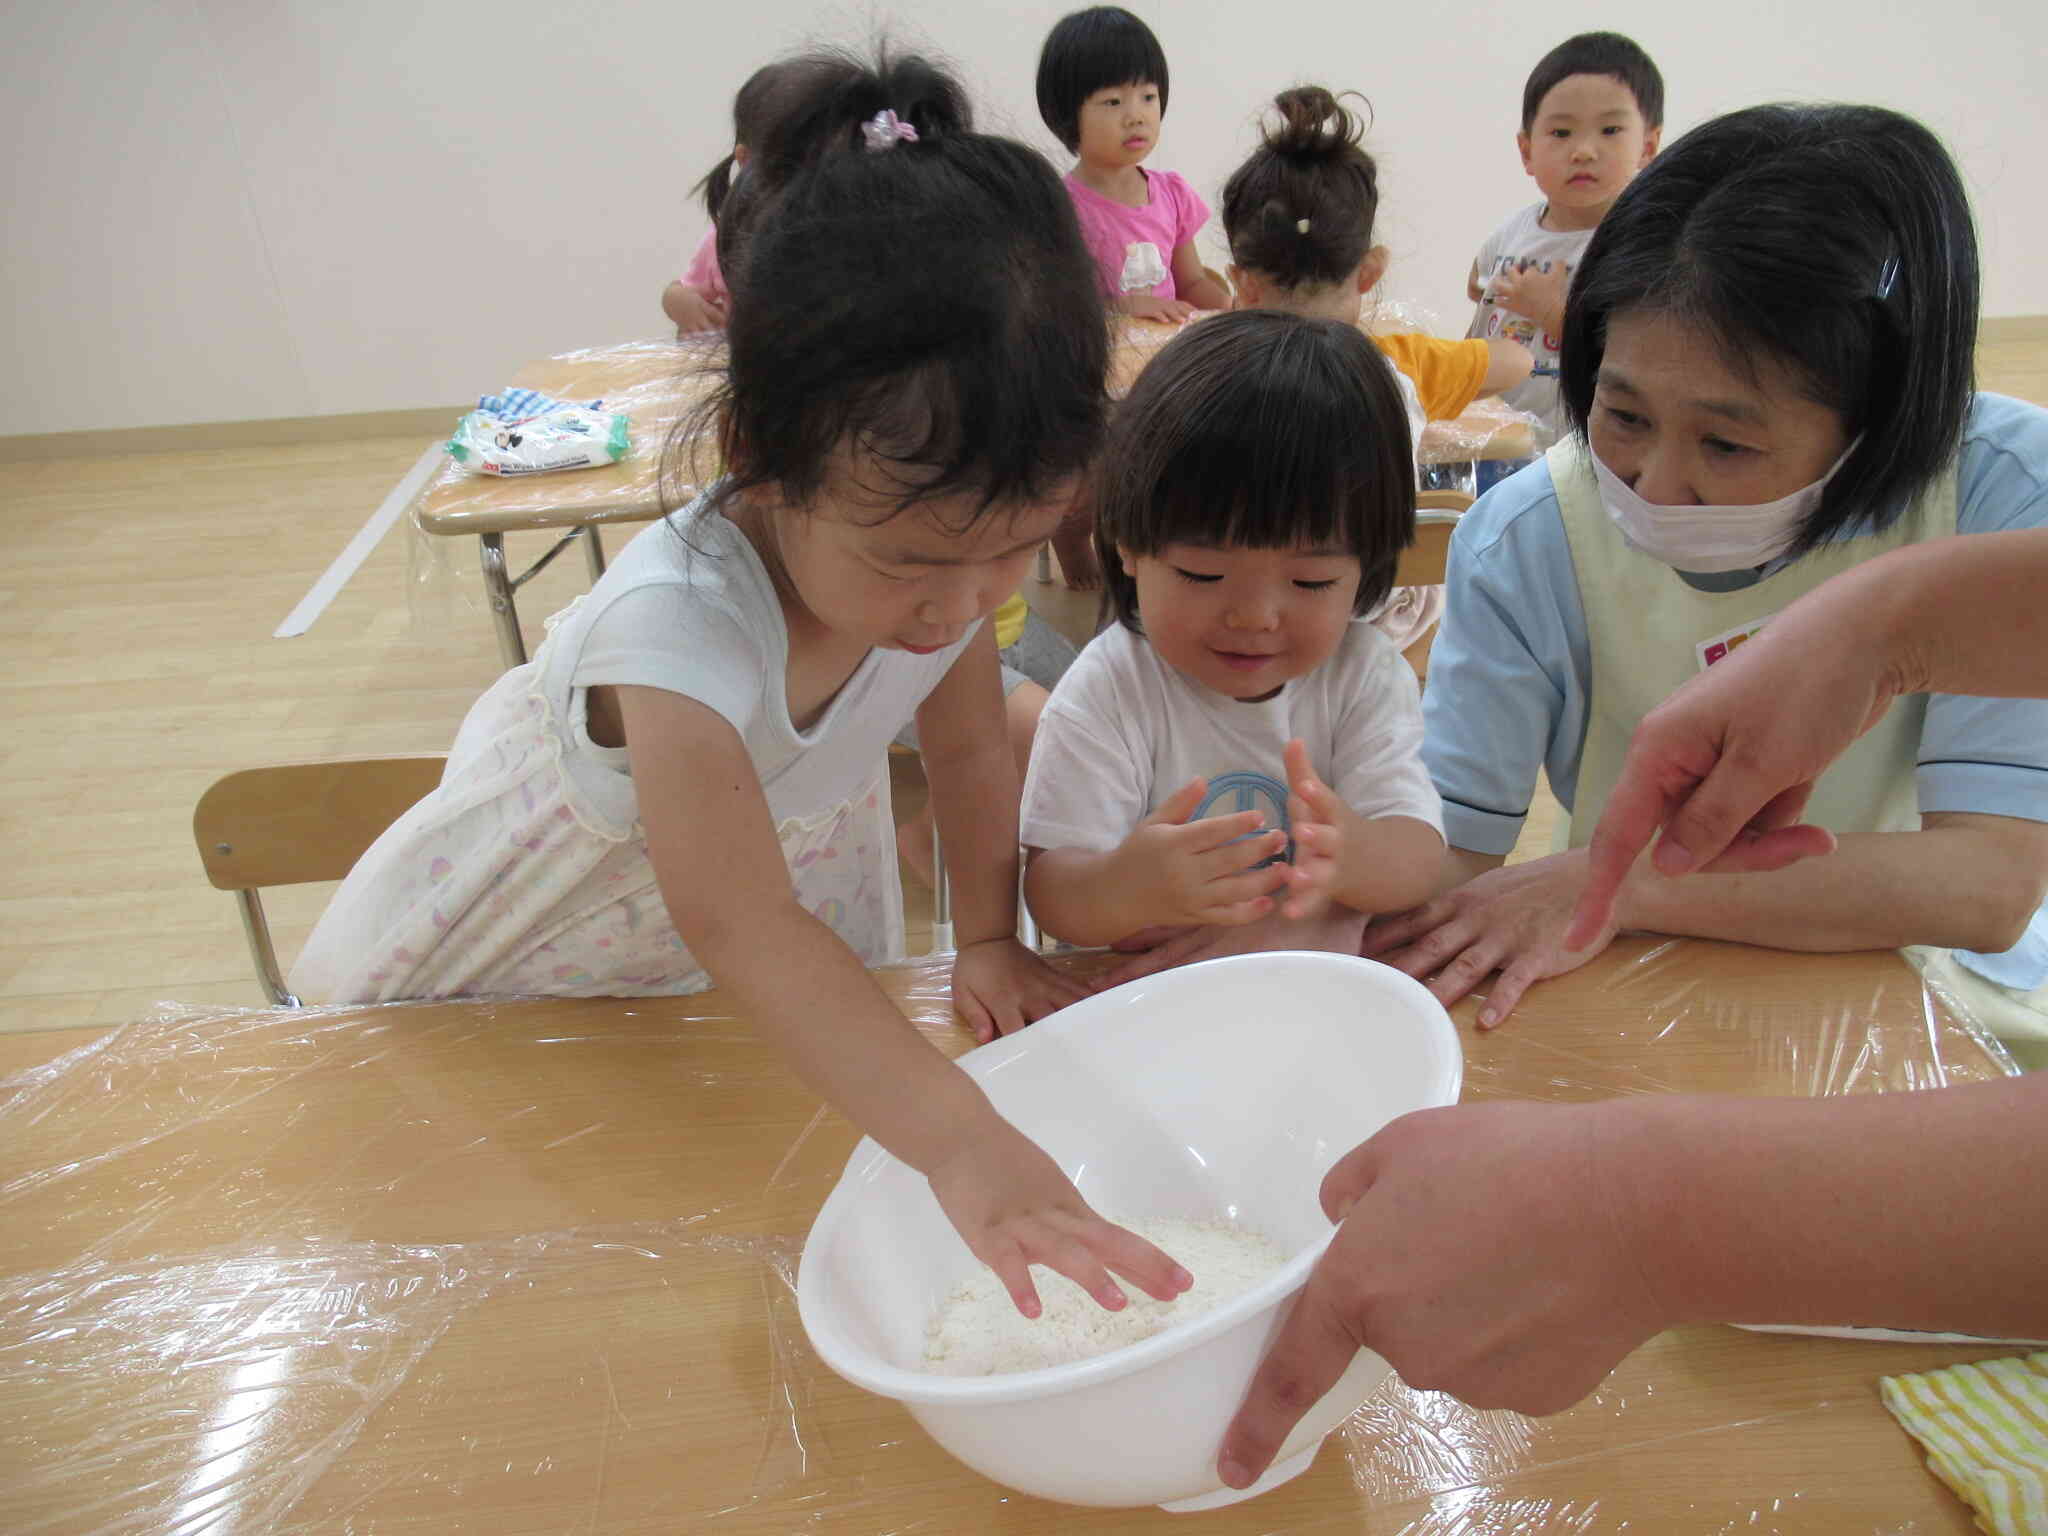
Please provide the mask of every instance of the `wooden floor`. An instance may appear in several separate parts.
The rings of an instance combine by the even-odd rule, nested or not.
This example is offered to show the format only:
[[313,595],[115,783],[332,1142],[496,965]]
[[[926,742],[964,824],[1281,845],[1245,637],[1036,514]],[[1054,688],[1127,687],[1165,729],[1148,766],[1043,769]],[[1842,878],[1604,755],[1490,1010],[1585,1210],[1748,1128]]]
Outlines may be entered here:
[[[430,542],[404,526],[387,536],[306,636],[282,641],[270,635],[426,446],[411,436],[264,448],[161,452],[0,464],[8,547],[0,584],[0,639],[15,662],[0,692],[9,731],[0,761],[0,835],[11,852],[0,908],[0,1029],[51,1028],[135,1018],[161,1003],[259,1003],[232,899],[205,884],[189,832],[193,802],[214,777],[237,768],[309,757],[444,750],[465,708],[498,672],[496,645],[480,595],[473,542]],[[2048,320],[1993,323],[1979,357],[1982,385],[2048,404]],[[325,899],[328,887],[278,891],[268,900],[280,952],[290,960]],[[580,558],[562,558],[521,595],[529,627],[586,586]],[[1094,600],[1033,583],[1027,593],[1064,630],[1086,635]],[[909,879],[913,950],[927,942],[929,902]],[[1548,820],[1535,817],[1523,849],[1548,847]],[[515,559],[546,547],[537,535],[510,541]]]

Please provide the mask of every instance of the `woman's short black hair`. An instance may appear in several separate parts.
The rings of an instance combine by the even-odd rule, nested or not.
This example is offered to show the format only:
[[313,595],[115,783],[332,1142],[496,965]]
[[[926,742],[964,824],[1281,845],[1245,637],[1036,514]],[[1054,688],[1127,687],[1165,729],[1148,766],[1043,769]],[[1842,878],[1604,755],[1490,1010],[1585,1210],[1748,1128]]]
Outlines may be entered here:
[[1356,326],[1273,311],[1248,310],[1221,314],[1189,326],[1152,359],[1117,410],[1094,489],[1097,549],[1104,574],[1107,607],[1125,627],[1140,631],[1135,581],[1119,560],[1119,548],[1150,556],[1175,543],[1244,548],[1341,547],[1359,558],[1363,574],[1354,611],[1363,615],[1390,592],[1400,553],[1414,539],[1416,488],[1408,417],[1389,363]]
[[1324,87],[1308,85],[1281,92],[1273,102],[1281,121],[1262,130],[1262,143],[1232,175],[1223,190],[1222,215],[1233,261],[1287,288],[1318,287],[1352,277],[1370,249],[1378,201],[1376,161],[1361,147],[1365,124]]
[[1631,91],[1647,129],[1660,129],[1664,119],[1664,84],[1658,68],[1638,44],[1622,34],[1602,31],[1578,34],[1552,49],[1537,64],[1525,82],[1522,105],[1521,132],[1530,133],[1544,98],[1562,81],[1577,74],[1613,77]]
[[1914,120],[1877,107],[1773,105],[1746,109],[1710,121],[1684,135],[1635,177],[1600,223],[1572,280],[1561,341],[1560,390],[1574,429],[1586,433],[1611,319],[1628,312],[1670,315],[1712,338],[1739,374],[1768,358],[1787,369],[1804,395],[1838,414],[1855,445],[1788,552],[1800,555],[1854,524],[1880,531],[1954,458],[1972,395],[1980,264],[1967,196],[1952,161],[1936,136]]
[[[833,54],[809,56],[808,89],[794,93],[752,149],[748,174],[732,187],[718,234],[721,260],[734,296],[724,372],[711,399],[678,427],[672,448],[715,436],[726,459],[720,498],[770,485],[792,506],[816,497],[842,444],[851,444],[880,462],[891,509],[961,493],[978,497],[980,514],[997,504],[1046,500],[1095,458],[1103,428],[1109,337],[1093,264],[1063,185],[1041,155],[1012,141],[971,132],[967,99],[949,75],[917,56],[886,56],[871,65]],[[917,135],[871,149],[861,129],[887,110]],[[664,481],[672,507],[696,468],[688,454],[671,451]]]
[[1098,6],[1068,14],[1053,26],[1042,47],[1036,82],[1037,105],[1045,125],[1071,153],[1079,150],[1078,112],[1089,97],[1102,90],[1125,84],[1151,84],[1157,88],[1162,118],[1168,102],[1169,83],[1167,62],[1158,39],[1140,18],[1119,6]]

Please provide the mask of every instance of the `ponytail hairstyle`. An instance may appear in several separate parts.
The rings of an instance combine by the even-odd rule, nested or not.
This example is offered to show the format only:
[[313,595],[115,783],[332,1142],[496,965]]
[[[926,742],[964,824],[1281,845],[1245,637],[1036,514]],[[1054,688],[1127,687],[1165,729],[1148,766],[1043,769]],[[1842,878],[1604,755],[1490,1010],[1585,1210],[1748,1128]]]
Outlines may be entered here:
[[1362,575],[1354,611],[1366,614],[1390,593],[1400,554],[1415,538],[1415,473],[1407,412],[1389,363],[1356,326],[1268,309],[1219,314],[1185,329],[1153,357],[1117,411],[1095,489],[1096,546],[1105,581],[1105,606],[1126,628],[1142,633],[1134,578],[1120,560],[1119,549],[1150,556],[1179,543],[1231,548],[1337,547],[1359,558]]
[[[779,95],[793,83],[798,72],[798,60],[778,60],[756,70],[740,87],[733,100],[733,141],[735,148],[746,147],[751,157],[755,145],[764,134]],[[692,190],[701,197],[708,215],[715,223],[737,172],[736,155],[729,152]]]
[[1322,86],[1306,85],[1281,92],[1273,103],[1281,121],[1262,130],[1262,143],[1232,175],[1223,190],[1222,215],[1233,261],[1286,289],[1322,287],[1351,277],[1370,251],[1378,200],[1376,163],[1361,142],[1367,124]]
[[[811,100],[822,89],[855,76],[862,66],[851,56],[827,49],[773,60],[750,75],[733,98],[734,148],[746,147],[750,165],[758,166],[761,151],[779,117],[793,106]],[[736,153],[727,154],[692,190],[701,195],[708,216],[716,225],[739,175]]]
[[972,131],[969,104],[957,81],[925,58],[885,53],[871,64],[839,51],[797,56],[773,117],[750,147],[749,173],[731,187],[719,225],[719,255],[734,295],[725,366],[711,398],[677,425],[664,474],[665,503],[677,506],[687,474],[677,451],[695,439],[719,442],[728,474],[713,492],[714,506],[755,487],[773,487],[790,507],[811,503],[850,448],[877,464],[894,512],[916,503],[968,494],[978,499],[968,525],[1000,503],[1043,501],[1058,493],[1095,458],[1104,424],[1109,335],[1094,268],[1066,192],[1045,158],[1018,143]]
[[1560,390],[1574,431],[1586,435],[1611,318],[1624,313],[1668,314],[1712,337],[1738,374],[1767,358],[1787,369],[1803,395],[1837,413],[1853,446],[1787,552],[1802,555],[1851,527],[1886,529],[1955,457],[1971,400],[1979,297],[1979,260],[1968,200],[1954,165],[1936,136],[1911,118],[1877,107],[1770,105],[1738,111],[1700,125],[1663,151],[1624,190],[1595,232],[1572,282],[1561,341]]

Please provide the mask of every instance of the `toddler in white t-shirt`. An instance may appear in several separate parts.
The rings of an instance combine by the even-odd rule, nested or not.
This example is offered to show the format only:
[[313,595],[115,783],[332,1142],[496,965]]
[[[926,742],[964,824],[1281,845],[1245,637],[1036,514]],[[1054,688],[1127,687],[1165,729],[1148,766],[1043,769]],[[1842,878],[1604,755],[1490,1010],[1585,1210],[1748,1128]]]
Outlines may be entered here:
[[1636,43],[1616,33],[1594,32],[1576,35],[1544,55],[1526,81],[1517,144],[1524,168],[1543,194],[1543,199],[1512,214],[1486,239],[1468,276],[1468,294],[1477,306],[1468,336],[1492,341],[1518,341],[1534,355],[1531,377],[1505,393],[1506,403],[1540,417],[1556,436],[1567,427],[1558,393],[1559,342],[1568,287],[1600,222],[1633,177],[1657,153],[1664,116],[1663,82],[1656,65]]
[[1042,715],[1025,789],[1020,835],[1029,852],[1025,894],[1040,925],[1067,941],[1143,950],[1115,979],[1215,954],[1274,948],[1356,949],[1366,917],[1424,899],[1434,888],[1443,851],[1440,801],[1420,760],[1421,720],[1416,679],[1393,645],[1360,617],[1384,599],[1414,528],[1414,475],[1406,411],[1390,365],[1354,326],[1271,311],[1239,311],[1188,329],[1148,364],[1118,414],[1097,487],[1097,543],[1116,623],[1093,641],[1060,682]]

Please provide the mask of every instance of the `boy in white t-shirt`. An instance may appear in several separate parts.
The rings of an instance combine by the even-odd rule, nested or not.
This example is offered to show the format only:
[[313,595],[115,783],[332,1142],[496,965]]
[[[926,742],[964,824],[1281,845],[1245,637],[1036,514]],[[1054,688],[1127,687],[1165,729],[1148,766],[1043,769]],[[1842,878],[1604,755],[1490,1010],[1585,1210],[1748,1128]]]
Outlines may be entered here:
[[1224,952],[1325,947],[1356,953],[1366,917],[1430,895],[1443,858],[1440,800],[1420,759],[1420,706],[1415,676],[1392,644],[1362,617],[1385,596],[1414,527],[1414,477],[1407,420],[1392,368],[1354,325],[1269,311],[1236,311],[1188,328],[1153,359],[1118,412],[1097,491],[1097,543],[1117,623],[1096,638],[1061,680],[1042,716],[1026,782],[1019,835],[1031,854],[1024,887],[1044,929],[1071,942],[1148,950],[1113,979]]
[[1599,223],[1620,192],[1657,151],[1663,120],[1663,81],[1655,65],[1637,44],[1617,33],[1598,32],[1576,35],[1546,54],[1525,82],[1518,146],[1524,168],[1544,194],[1543,200],[1519,210],[1500,225],[1482,246],[1468,277],[1468,296],[1478,305],[1468,337],[1519,342],[1532,352],[1535,365],[1527,381],[1503,395],[1509,404],[1538,416],[1559,436],[1564,428],[1557,381],[1558,346],[1570,277]]

